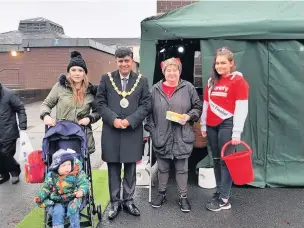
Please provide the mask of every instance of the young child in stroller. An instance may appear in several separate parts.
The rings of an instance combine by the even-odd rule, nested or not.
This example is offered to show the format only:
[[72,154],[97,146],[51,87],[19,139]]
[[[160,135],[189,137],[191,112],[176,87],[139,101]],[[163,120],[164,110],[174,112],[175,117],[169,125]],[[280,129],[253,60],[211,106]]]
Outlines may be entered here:
[[76,158],[75,154],[65,150],[60,149],[54,153],[52,159],[52,163],[47,174],[44,182],[42,186],[34,200],[40,208],[46,208],[48,212],[52,217],[52,228],[64,228],[65,216],[69,217],[71,228],[80,228],[80,213],[79,209],[84,198],[88,194],[89,188],[89,182],[84,171],[82,169],[82,162]]

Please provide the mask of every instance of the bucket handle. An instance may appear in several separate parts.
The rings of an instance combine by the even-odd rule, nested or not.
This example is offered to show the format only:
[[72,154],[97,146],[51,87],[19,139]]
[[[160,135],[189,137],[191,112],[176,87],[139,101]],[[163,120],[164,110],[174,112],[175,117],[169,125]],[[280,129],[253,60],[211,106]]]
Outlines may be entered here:
[[[223,148],[222,146],[221,154],[221,158],[225,157],[224,156],[224,154],[229,144],[230,145],[232,142],[232,140],[231,140],[224,144]],[[248,150],[251,155],[252,153],[252,151],[248,144],[247,145],[244,141],[240,141],[240,145],[241,144]]]

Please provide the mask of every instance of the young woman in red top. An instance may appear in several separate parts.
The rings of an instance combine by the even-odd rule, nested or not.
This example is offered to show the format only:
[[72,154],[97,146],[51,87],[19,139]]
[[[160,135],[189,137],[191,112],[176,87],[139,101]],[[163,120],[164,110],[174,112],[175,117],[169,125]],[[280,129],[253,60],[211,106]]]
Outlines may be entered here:
[[215,60],[213,71],[213,74],[209,80],[204,95],[203,113],[201,119],[201,128],[203,137],[207,136],[212,152],[214,164],[214,170],[216,182],[216,191],[211,201],[206,206],[207,209],[211,211],[219,211],[223,209],[231,209],[231,204],[229,201],[232,184],[232,179],[228,169],[224,161],[222,161],[220,153],[223,145],[229,141],[232,141],[231,145],[226,149],[225,155],[235,152],[235,145],[240,144],[241,136],[248,111],[248,103],[249,85],[243,77],[242,73],[235,71],[235,66],[233,54],[229,49],[225,47],[217,50]]

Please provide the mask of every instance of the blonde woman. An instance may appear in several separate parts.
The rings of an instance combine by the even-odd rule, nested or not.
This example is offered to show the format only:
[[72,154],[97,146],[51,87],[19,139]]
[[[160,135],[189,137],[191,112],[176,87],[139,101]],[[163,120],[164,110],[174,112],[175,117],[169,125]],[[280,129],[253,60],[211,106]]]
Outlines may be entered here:
[[[42,102],[40,113],[40,118],[44,121],[45,125],[51,126],[55,126],[57,120],[66,120],[73,121],[81,125],[87,126],[88,149],[89,153],[95,152],[95,144],[91,124],[94,123],[100,119],[100,115],[96,112],[94,100],[98,89],[90,83],[89,83],[87,75],[88,72],[86,64],[79,52],[73,51],[71,54],[71,59],[67,67],[67,75],[61,75],[58,82],[53,87],[46,99]],[[53,119],[50,115],[51,111],[56,105],[56,120]]]

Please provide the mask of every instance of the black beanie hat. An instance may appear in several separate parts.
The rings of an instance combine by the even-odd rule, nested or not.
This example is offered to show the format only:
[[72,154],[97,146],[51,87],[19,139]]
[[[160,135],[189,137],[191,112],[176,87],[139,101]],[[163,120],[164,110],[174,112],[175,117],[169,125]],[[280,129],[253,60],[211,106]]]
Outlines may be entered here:
[[88,72],[85,61],[83,59],[80,53],[76,51],[72,51],[74,52],[71,52],[71,58],[70,62],[67,67],[67,72],[69,72],[70,68],[74,66],[78,66],[83,68],[86,74],[88,73]]

